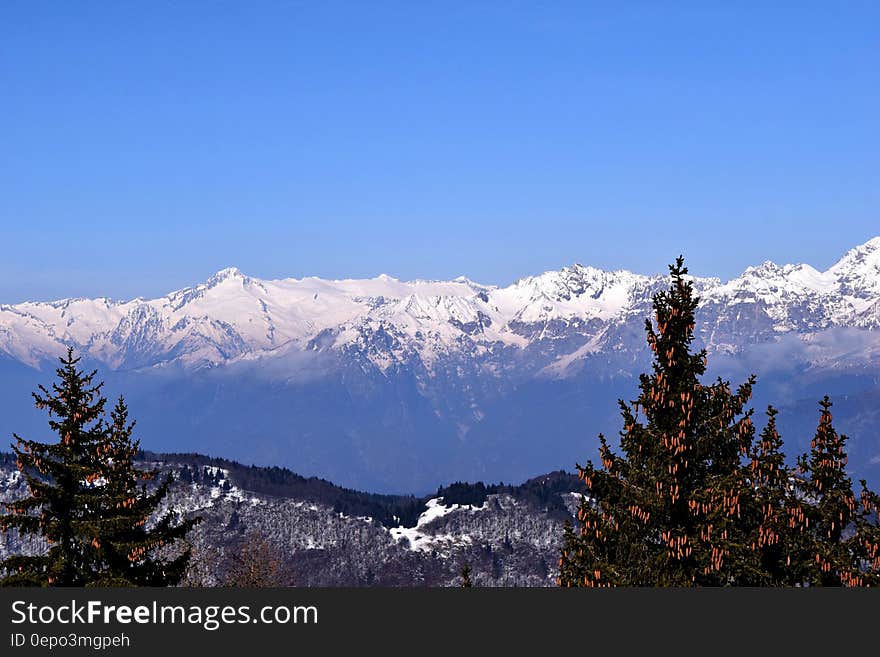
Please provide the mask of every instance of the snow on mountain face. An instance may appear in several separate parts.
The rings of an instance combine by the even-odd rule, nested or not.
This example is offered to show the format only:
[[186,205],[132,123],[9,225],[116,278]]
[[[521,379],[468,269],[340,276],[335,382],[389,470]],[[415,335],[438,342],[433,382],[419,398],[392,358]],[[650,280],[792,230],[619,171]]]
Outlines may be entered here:
[[[215,366],[249,357],[266,358],[291,350],[320,350],[361,355],[381,370],[415,360],[430,370],[438,360],[450,357],[483,360],[490,368],[495,354],[511,349],[537,354],[533,369],[549,368],[559,374],[588,354],[614,349],[637,349],[637,341],[621,338],[623,327],[634,322],[640,325],[649,312],[651,295],[666,285],[666,278],[575,265],[517,281],[508,287],[482,286],[463,277],[450,281],[400,281],[384,274],[369,280],[324,280],[317,278],[262,280],[247,276],[235,268],[221,270],[203,284],[173,292],[159,299],[125,301],[76,299],[0,306],[0,353],[35,367],[61,353],[70,344],[112,369],[128,370],[174,362],[192,368]],[[835,327],[873,329],[880,326],[880,237],[853,249],[824,273],[804,264],[779,266],[771,262],[749,268],[735,280],[694,279],[701,298],[699,334],[709,349],[728,352],[787,333],[809,334]]]
[[829,274],[837,281],[841,293],[853,297],[863,300],[871,300],[875,302],[880,293],[880,237],[876,237],[862,245],[851,250],[837,263],[829,269]]
[[805,264],[779,266],[771,262],[747,269],[741,277],[709,291],[704,297],[704,305],[720,305],[730,307],[739,304],[758,304],[772,321],[774,331],[779,332],[819,330],[834,326],[843,327],[875,328],[880,326],[877,321],[877,303],[880,298],[880,238],[875,238],[849,252],[825,272],[820,272]]

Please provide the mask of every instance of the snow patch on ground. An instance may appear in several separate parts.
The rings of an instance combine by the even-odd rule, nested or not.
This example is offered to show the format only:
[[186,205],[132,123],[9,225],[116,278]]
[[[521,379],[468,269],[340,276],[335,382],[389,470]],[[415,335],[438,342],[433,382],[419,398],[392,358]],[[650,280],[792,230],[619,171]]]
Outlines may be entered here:
[[395,541],[399,542],[404,538],[407,542],[406,548],[415,551],[426,552],[440,546],[449,546],[453,544],[466,544],[471,542],[471,538],[467,535],[435,534],[426,531],[431,523],[455,511],[467,511],[474,512],[488,509],[486,505],[479,507],[455,504],[448,506],[442,505],[443,497],[430,499],[426,504],[426,509],[417,520],[416,526],[410,528],[399,526],[388,530]]
[[17,484],[22,478],[21,472],[18,470],[12,470],[7,472],[4,478],[0,487],[5,488],[11,488]]

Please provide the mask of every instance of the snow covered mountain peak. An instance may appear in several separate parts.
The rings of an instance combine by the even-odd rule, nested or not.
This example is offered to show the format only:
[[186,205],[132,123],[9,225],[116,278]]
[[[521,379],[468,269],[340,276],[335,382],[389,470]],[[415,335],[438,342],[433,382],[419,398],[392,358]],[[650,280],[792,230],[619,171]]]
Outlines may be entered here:
[[218,271],[205,282],[205,287],[211,288],[230,280],[244,280],[248,278],[236,267],[228,267]]
[[749,276],[759,278],[763,278],[782,275],[786,267],[792,267],[791,265],[781,266],[772,261],[768,260],[759,265],[747,267],[743,272],[743,276]]
[[850,250],[836,263],[827,271],[839,274],[849,273],[876,274],[880,269],[880,237],[875,237],[861,245]]
[[[279,350],[329,350],[350,355],[356,353],[382,369],[414,359],[427,366],[442,357],[481,359],[499,349],[535,350],[551,363],[572,362],[583,355],[628,344],[634,349],[640,345],[640,327],[622,337],[620,331],[629,322],[638,327],[648,314],[652,295],[666,284],[666,276],[647,276],[623,270],[608,271],[578,263],[520,279],[506,287],[479,284],[462,275],[450,281],[403,281],[384,273],[369,279],[327,280],[313,277],[265,280],[249,277],[233,266],[219,271],[203,283],[151,300],[68,299],[55,302],[0,306],[0,354],[34,366],[60,355],[68,344],[113,368],[132,369],[173,361],[189,366],[219,365],[252,353],[268,359]],[[707,346],[737,350],[746,341],[770,340],[780,333],[821,331],[829,327],[880,328],[880,236],[852,250],[824,273],[806,264],[780,265],[768,261],[725,283],[715,278],[695,278]]]
[[519,280],[507,289],[515,289],[531,296],[532,300],[542,299],[552,302],[568,302],[584,296],[597,300],[608,295],[615,296],[619,302],[635,285],[649,281],[650,277],[639,275],[625,270],[607,271],[576,263],[558,270],[548,271],[536,276],[530,276]]
[[876,237],[849,251],[827,271],[835,278],[839,285],[842,293],[854,296],[863,299],[870,298],[880,294],[880,237]]
[[880,236],[876,236],[866,241],[866,242],[851,249],[845,254],[841,260],[842,261],[852,258],[876,253],[880,251]]
[[760,265],[746,268],[740,278],[732,280],[728,285],[735,287],[745,287],[777,290],[781,292],[788,292],[803,293],[807,291],[820,292],[828,292],[833,285],[833,278],[825,272],[820,272],[808,264],[793,264],[779,265],[771,261],[766,261]]

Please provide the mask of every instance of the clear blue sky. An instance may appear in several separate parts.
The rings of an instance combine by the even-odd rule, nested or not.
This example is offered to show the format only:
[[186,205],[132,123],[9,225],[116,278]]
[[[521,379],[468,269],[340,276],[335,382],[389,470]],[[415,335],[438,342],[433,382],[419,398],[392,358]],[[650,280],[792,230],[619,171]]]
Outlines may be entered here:
[[3,0],[0,14],[0,303],[80,295],[151,296],[203,280],[218,268],[234,265],[256,276],[368,277],[384,272],[403,278],[444,278],[464,274],[483,282],[500,283],[573,262],[655,273],[682,251],[695,273],[734,276],[750,263],[804,261],[821,267],[880,231],[880,2],[864,2],[355,2],[54,2]]

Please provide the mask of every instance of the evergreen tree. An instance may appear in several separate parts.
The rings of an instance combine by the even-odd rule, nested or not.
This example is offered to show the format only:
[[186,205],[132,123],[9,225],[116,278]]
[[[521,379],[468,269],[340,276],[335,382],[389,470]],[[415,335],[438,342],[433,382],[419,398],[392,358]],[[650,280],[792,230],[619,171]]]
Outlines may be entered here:
[[465,564],[461,571],[461,577],[460,588],[469,588],[473,586],[470,575],[472,571],[470,564]]
[[42,384],[33,396],[37,409],[48,409],[50,427],[59,437],[59,442],[51,444],[24,439],[16,435],[13,447],[17,466],[27,481],[29,497],[5,505],[10,514],[0,516],[0,526],[3,530],[16,529],[22,534],[41,535],[50,546],[46,554],[33,556],[15,555],[0,563],[0,569],[8,574],[1,582],[8,585],[47,585],[70,586],[84,584],[92,574],[82,539],[83,532],[94,519],[96,491],[93,485],[99,476],[96,456],[98,447],[104,436],[101,420],[105,403],[100,393],[102,384],[93,384],[95,373],[86,374],[76,369],[77,361],[70,350],[57,371],[58,382],[53,384],[51,393]]
[[91,585],[112,586],[166,586],[180,583],[190,558],[190,549],[184,550],[174,557],[166,560],[157,557],[156,552],[184,538],[198,519],[180,520],[175,512],[168,511],[160,517],[147,530],[147,524],[168,492],[172,479],[170,472],[154,491],[149,492],[145,482],[153,480],[159,475],[158,470],[140,470],[135,467],[134,459],[139,449],[139,441],[131,439],[135,422],[128,423],[128,410],[122,397],[110,414],[111,420],[100,448],[99,461],[103,485],[100,489],[100,517],[94,527],[95,536],[90,544],[94,550],[92,557],[97,569]]
[[744,407],[751,396],[752,378],[732,393],[729,383],[720,380],[709,386],[699,381],[706,368],[705,352],[691,351],[695,325],[694,312],[698,304],[681,257],[670,268],[672,287],[653,296],[654,324],[646,319],[646,338],[654,356],[651,374],[640,375],[640,396],[630,404],[619,402],[624,427],[620,434],[620,456],[613,451],[604,436],[600,436],[600,468],[589,462],[577,471],[590,492],[578,508],[579,531],[567,530],[563,538],[559,584],[565,586],[678,586],[736,584],[748,577],[747,555],[749,535],[737,521],[741,513],[740,493],[747,475],[742,462],[755,436],[750,413]]
[[50,429],[60,437],[57,443],[44,443],[15,436],[14,450],[18,467],[27,482],[29,497],[6,504],[8,514],[0,516],[0,529],[41,537],[50,545],[44,555],[13,555],[0,563],[3,585],[72,586],[101,585],[172,584],[178,581],[189,557],[187,552],[166,563],[153,554],[154,550],[184,535],[193,522],[175,523],[174,515],[166,514],[149,532],[144,526],[167,491],[168,480],[151,495],[143,485],[138,491],[136,482],[154,475],[137,471],[132,462],[138,446],[130,440],[132,425],[127,425],[127,410],[121,400],[111,415],[111,425],[105,424],[105,400],[101,394],[102,383],[94,384],[96,372],[86,373],[77,368],[78,360],[70,348],[57,371],[58,380],[49,392],[43,385],[33,396],[37,408],[48,410]]
[[782,448],[783,442],[776,425],[777,410],[770,405],[766,411],[767,424],[750,451],[748,485],[744,490],[746,511],[742,514],[751,534],[749,545],[754,559],[750,570],[741,583],[758,586],[795,585],[801,579],[790,557],[798,540],[797,530],[790,524],[789,511],[796,505],[792,470],[786,464]]
[[861,481],[861,491],[858,499],[854,493],[851,480],[846,473],[847,456],[845,448],[847,437],[838,433],[833,426],[830,399],[826,396],[820,403],[820,420],[809,453],[799,457],[798,500],[789,513],[790,526],[800,532],[800,538],[793,552],[797,571],[804,583],[814,586],[875,586],[880,584],[880,528],[877,523],[880,497],[868,489],[865,480]]

